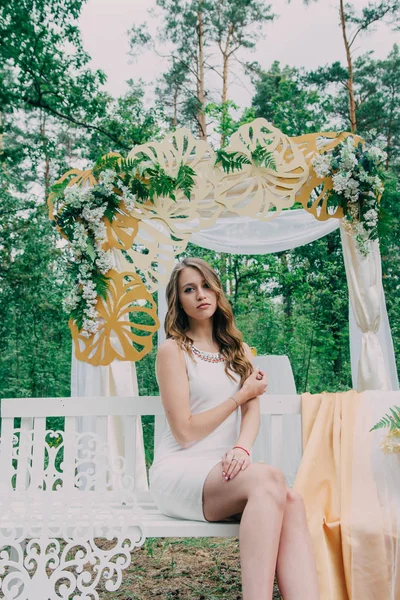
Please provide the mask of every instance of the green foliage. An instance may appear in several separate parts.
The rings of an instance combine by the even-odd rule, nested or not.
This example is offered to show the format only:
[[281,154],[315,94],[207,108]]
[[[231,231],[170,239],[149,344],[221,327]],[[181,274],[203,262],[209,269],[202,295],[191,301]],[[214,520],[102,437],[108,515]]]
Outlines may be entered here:
[[395,406],[389,409],[391,414],[386,413],[378,423],[372,427],[370,431],[371,431],[383,428],[387,428],[391,430],[400,430],[400,407]]
[[[99,114],[104,108],[104,96],[99,92],[99,88],[105,81],[105,74],[100,71],[93,72],[87,66],[90,58],[83,48],[77,22],[84,0],[22,0],[18,2],[2,2],[0,6],[0,63],[2,67],[2,79],[7,78],[7,89],[3,90],[2,105],[14,110],[18,108],[29,110],[40,109],[56,118],[74,125],[79,125],[87,129],[102,131],[102,127],[96,121]],[[108,136],[113,137],[112,132],[107,132]]]
[[[70,369],[71,337],[61,306],[65,283],[65,262],[60,250],[56,248],[54,232],[42,205],[26,214],[9,214],[6,224],[5,215],[0,220],[1,241],[0,246],[0,262],[3,268],[0,269],[0,352],[2,359],[0,363],[0,397],[23,397],[60,396],[69,395],[70,385]],[[4,193],[1,199],[6,200]]]
[[251,164],[249,160],[246,155],[236,152],[229,152],[220,148],[216,152],[216,160],[215,165],[221,165],[222,169],[227,173],[242,169],[244,164],[245,165]]
[[261,146],[261,144],[257,143],[257,146],[251,154],[252,158],[252,162],[257,166],[267,168],[276,171],[276,164],[274,154],[265,147]]
[[196,174],[194,170],[188,165],[183,165],[181,162],[176,178],[176,188],[182,190],[187,198],[190,199],[191,192],[194,186],[194,178]]
[[290,136],[297,136],[312,132],[323,130],[327,123],[326,114],[330,100],[322,98],[316,87],[311,87],[307,81],[305,73],[293,67],[286,66],[282,68],[276,60],[268,71],[263,71],[256,62],[247,67],[255,87],[255,93],[252,100],[252,105],[255,117],[261,117],[265,118],[286,134]]
[[216,150],[216,165],[220,165],[226,173],[237,171],[242,169],[244,165],[248,165],[253,164],[259,167],[271,169],[276,171],[276,162],[273,153],[269,151],[267,147],[262,146],[258,143],[255,149],[251,153],[251,160],[244,154],[236,151],[234,152],[230,152],[223,149]]

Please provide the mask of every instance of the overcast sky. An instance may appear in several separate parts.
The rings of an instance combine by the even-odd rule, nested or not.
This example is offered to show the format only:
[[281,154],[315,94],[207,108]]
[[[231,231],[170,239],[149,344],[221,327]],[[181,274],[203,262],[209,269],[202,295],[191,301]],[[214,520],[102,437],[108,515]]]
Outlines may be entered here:
[[[157,20],[149,17],[147,10],[155,5],[155,0],[88,0],[83,9],[80,23],[85,48],[92,57],[92,67],[102,69],[108,76],[107,88],[115,97],[126,92],[126,81],[131,78],[136,81],[140,78],[151,85],[167,67],[167,63],[149,51],[145,52],[137,62],[129,64],[127,31],[132,25],[147,21],[154,32],[157,26]],[[250,60],[257,60],[265,69],[276,59],[283,64],[313,68],[330,63],[339,59],[345,61],[343,42],[338,24],[337,8],[339,0],[322,0],[305,8],[302,0],[294,0],[289,4],[284,0],[272,0],[273,12],[280,16],[271,24],[266,24],[264,30],[266,37],[258,42],[256,51],[242,56]],[[355,50],[357,54],[370,50],[374,50],[375,58],[385,58],[395,42],[400,43],[400,34],[392,32],[386,25],[380,25],[376,32],[360,37]],[[237,74],[231,78],[230,97],[241,106],[249,105],[252,94],[251,84],[247,78],[240,76],[240,70],[236,68]],[[367,0],[353,0],[353,6],[362,7],[367,4]]]

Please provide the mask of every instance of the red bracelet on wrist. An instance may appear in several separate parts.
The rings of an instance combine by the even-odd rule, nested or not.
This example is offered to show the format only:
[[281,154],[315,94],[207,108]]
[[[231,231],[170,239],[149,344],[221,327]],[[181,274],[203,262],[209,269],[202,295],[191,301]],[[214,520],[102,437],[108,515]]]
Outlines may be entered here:
[[248,450],[241,446],[234,446],[233,449],[238,448],[236,449],[240,449],[246,452],[248,456],[250,456],[250,452]]

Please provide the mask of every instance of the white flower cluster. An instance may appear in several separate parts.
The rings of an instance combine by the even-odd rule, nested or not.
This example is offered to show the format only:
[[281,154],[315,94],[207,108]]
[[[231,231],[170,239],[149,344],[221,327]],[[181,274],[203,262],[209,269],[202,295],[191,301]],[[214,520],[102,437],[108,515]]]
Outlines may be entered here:
[[74,227],[73,240],[71,243],[71,249],[73,253],[75,260],[79,261],[81,257],[83,252],[85,252],[87,248],[87,241],[88,241],[86,228],[85,228],[84,224],[80,222],[76,222]]
[[[78,307],[79,303],[83,300],[85,307],[83,311],[83,324],[82,329],[88,334],[94,334],[98,329],[100,321],[98,312],[96,308],[98,297],[95,284],[92,278],[93,270],[93,263],[101,274],[105,275],[115,266],[111,249],[105,252],[102,247],[107,239],[107,229],[103,219],[107,206],[98,204],[98,200],[93,193],[93,188],[84,188],[74,185],[66,188],[64,193],[65,205],[80,209],[80,220],[75,221],[73,231],[73,239],[71,243],[71,249],[74,261],[78,268],[77,280],[73,288],[63,301],[64,310],[69,313]],[[107,196],[115,193],[114,188],[117,175],[111,168],[100,173],[99,182]],[[128,188],[123,188],[123,198],[129,210],[134,207],[134,199]],[[88,252],[90,244],[96,258],[85,256]],[[89,238],[94,239],[94,245],[90,242]]]
[[377,164],[381,162],[384,162],[387,158],[387,153],[380,148],[376,146],[370,146],[367,151],[367,155]]
[[97,311],[95,307],[97,303],[98,296],[94,282],[90,279],[87,279],[83,285],[82,290],[82,296],[85,301],[86,306],[84,310],[84,317],[83,322],[82,329],[86,331],[90,334],[93,334],[97,332],[99,324],[99,316]]
[[80,187],[75,184],[74,185],[67,187],[64,192],[64,200],[66,206],[71,206],[75,208],[80,208],[84,205],[92,201],[92,191],[90,187]]
[[325,153],[326,154],[315,153],[313,159],[312,157],[311,163],[318,177],[323,178],[330,174],[331,163],[331,159],[329,155]]
[[110,270],[115,267],[113,256],[111,251],[104,252],[103,250],[98,250],[98,257],[95,262],[100,272],[104,275]]
[[400,430],[394,429],[388,432],[381,442],[381,448],[385,454],[389,454],[400,453]]
[[376,226],[378,222],[378,213],[375,209],[371,208],[364,215],[364,219],[367,226],[371,228],[376,227]]
[[128,187],[120,183],[119,188],[123,194],[122,198],[128,211],[129,212],[130,212],[134,209],[136,201],[136,197],[132,194]]
[[75,286],[74,287],[70,292],[63,300],[63,308],[65,312],[69,313],[73,310],[78,306],[80,299],[79,287]]
[[[332,176],[333,190],[346,200],[347,229],[354,235],[361,253],[367,255],[369,250],[369,236],[376,229],[378,222],[378,197],[383,193],[383,184],[381,178],[365,170],[357,158],[357,150],[352,137],[348,136],[341,144],[338,152],[321,154],[316,153],[310,162],[319,178]],[[379,147],[373,145],[364,152],[376,168],[388,156]],[[370,191],[366,194],[365,187],[369,187]]]
[[114,170],[110,169],[105,169],[107,170],[102,171],[99,176],[99,183],[102,184],[107,194],[111,194],[114,193],[115,180],[117,176],[117,174]]
[[342,143],[340,149],[340,158],[341,168],[345,171],[352,171],[357,164],[357,159],[355,155],[355,149],[353,137],[349,136]]

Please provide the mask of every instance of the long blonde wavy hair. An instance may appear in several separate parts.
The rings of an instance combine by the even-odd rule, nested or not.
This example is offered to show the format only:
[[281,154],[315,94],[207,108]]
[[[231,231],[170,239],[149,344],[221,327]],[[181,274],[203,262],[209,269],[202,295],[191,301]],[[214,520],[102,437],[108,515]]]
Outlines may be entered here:
[[206,261],[198,258],[185,258],[173,268],[166,292],[168,307],[164,325],[166,337],[175,339],[180,347],[184,349],[192,356],[191,346],[193,341],[186,334],[189,327],[189,321],[187,316],[180,304],[179,297],[179,277],[182,270],[187,267],[191,267],[197,269],[211,289],[216,293],[217,307],[213,317],[213,337],[219,346],[221,354],[226,358],[225,372],[232,378],[230,371],[239,375],[242,383],[253,372],[253,367],[246,355],[241,334],[235,325],[232,309],[224,293],[218,276]]

